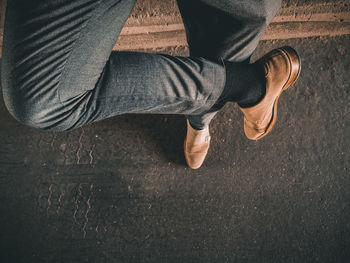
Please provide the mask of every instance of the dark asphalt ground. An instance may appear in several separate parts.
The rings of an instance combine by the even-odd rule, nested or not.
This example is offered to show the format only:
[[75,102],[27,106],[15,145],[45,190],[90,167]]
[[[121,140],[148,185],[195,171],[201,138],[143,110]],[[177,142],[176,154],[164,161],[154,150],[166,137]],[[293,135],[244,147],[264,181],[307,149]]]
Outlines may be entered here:
[[[213,139],[209,155],[203,167],[195,171],[186,168],[182,151],[186,120],[181,116],[143,115],[124,115],[105,120],[73,131],[60,133],[39,131],[20,125],[9,114],[0,100],[0,262],[9,262],[202,262],[350,262],[349,94],[350,90],[350,36],[335,37],[261,42],[257,52],[257,57],[273,48],[287,44],[297,48],[302,58],[302,74],[296,85],[282,96],[279,104],[278,121],[271,134],[258,142],[249,141],[244,137],[242,115],[233,104],[225,106],[212,123],[211,130]],[[183,48],[168,51],[182,55]]]

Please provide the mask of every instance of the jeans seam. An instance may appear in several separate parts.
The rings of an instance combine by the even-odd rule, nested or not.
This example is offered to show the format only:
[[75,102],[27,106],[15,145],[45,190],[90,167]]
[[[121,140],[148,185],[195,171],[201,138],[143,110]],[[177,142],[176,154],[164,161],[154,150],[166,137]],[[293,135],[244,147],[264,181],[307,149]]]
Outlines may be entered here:
[[[209,102],[216,101],[215,99],[201,99],[197,100],[182,98],[170,96],[165,96],[160,99],[149,98],[151,99],[149,100],[160,101],[158,100],[169,99],[169,98],[174,99],[180,101],[182,100],[183,101],[202,102],[204,102],[211,101]],[[136,95],[128,95],[126,94],[124,95],[110,96],[100,97],[92,100],[95,101],[101,100],[105,99],[114,98],[131,97]]]

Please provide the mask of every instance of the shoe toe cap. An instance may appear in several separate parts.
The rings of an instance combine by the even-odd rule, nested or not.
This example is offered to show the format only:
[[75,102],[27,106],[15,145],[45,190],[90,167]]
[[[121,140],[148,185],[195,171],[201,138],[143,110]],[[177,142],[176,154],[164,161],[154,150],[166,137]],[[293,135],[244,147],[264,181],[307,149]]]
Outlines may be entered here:
[[202,152],[198,153],[185,152],[185,158],[188,165],[191,169],[196,169],[200,168],[204,161],[207,154],[207,152]]

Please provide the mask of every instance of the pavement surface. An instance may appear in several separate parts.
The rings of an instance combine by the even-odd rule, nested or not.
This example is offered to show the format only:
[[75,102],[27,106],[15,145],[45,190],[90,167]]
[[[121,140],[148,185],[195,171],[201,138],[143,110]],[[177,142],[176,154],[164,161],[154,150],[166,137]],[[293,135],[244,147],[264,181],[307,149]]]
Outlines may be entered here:
[[[255,58],[275,47],[291,44],[302,56],[302,73],[296,85],[282,96],[279,104],[278,121],[270,135],[257,142],[247,140],[243,134],[243,116],[233,104],[227,104],[211,124],[212,144],[206,161],[201,169],[194,171],[187,168],[182,154],[186,120],[182,116],[158,115],[124,115],[98,122],[70,132],[44,132],[23,126],[13,119],[0,100],[0,262],[208,262],[350,262],[350,202],[349,149],[350,35],[332,38],[309,38],[260,42]],[[178,47],[159,51],[186,56],[186,48]]]

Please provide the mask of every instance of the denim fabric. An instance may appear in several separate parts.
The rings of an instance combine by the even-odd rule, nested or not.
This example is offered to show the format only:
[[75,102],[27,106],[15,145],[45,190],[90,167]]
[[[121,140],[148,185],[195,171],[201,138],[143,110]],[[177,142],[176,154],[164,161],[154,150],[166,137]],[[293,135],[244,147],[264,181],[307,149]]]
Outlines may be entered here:
[[[225,24],[217,17],[211,17],[211,12],[207,13],[209,20],[219,21],[212,26],[222,26],[217,43],[219,50],[212,49],[214,41],[211,30],[206,38],[197,37],[195,31],[201,35],[207,32],[207,24],[201,24],[201,20],[188,21],[183,13],[191,50],[191,57],[176,57],[159,54],[150,54],[131,52],[113,52],[112,48],[136,0],[9,0],[7,6],[4,35],[2,69],[2,85],[4,100],[9,112],[19,121],[35,128],[54,130],[69,130],[102,119],[125,113],[161,113],[184,114],[203,120],[219,97],[225,85],[225,69],[221,58],[245,60],[256,47],[247,45],[259,39],[263,29],[257,25],[266,25],[270,13],[267,3],[279,1],[258,1],[253,13],[243,12],[245,18],[253,17],[247,21],[256,21],[246,26],[232,24],[235,33]],[[186,7],[179,1],[181,11],[199,14],[199,5],[207,5],[209,10],[227,13],[224,3],[249,7],[244,1],[210,1],[206,4],[201,1],[187,1],[197,5]],[[196,41],[206,40],[211,39],[208,43],[201,42],[202,49],[195,53]],[[232,12],[227,15],[233,18],[232,22],[237,20],[237,13]],[[237,43],[228,50],[227,35],[231,43]],[[196,28],[203,28],[199,33]]]

